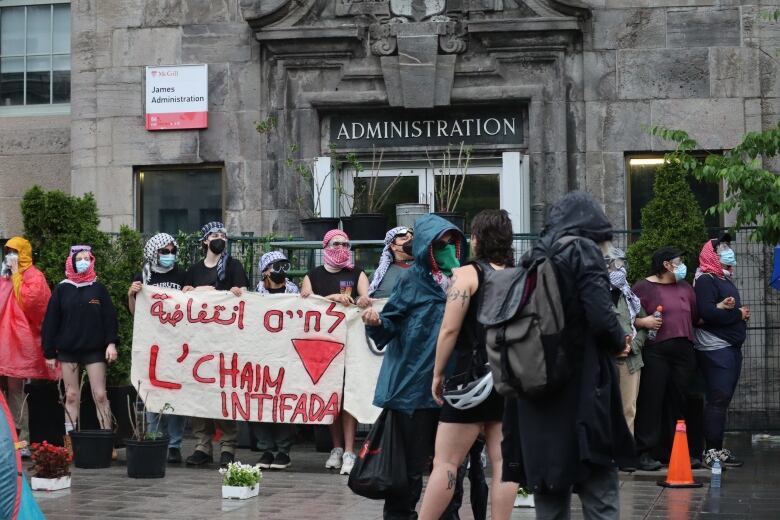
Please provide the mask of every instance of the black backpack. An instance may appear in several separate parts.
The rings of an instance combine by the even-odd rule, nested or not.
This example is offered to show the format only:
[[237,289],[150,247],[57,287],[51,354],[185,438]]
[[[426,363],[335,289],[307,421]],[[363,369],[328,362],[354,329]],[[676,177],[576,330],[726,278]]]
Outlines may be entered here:
[[477,320],[485,326],[487,352],[496,390],[506,397],[539,397],[559,388],[571,377],[571,370],[563,348],[564,312],[554,265],[551,258],[580,237],[567,235],[557,241],[547,255],[537,259],[529,267],[510,267],[500,270],[485,269],[482,292],[482,299]]

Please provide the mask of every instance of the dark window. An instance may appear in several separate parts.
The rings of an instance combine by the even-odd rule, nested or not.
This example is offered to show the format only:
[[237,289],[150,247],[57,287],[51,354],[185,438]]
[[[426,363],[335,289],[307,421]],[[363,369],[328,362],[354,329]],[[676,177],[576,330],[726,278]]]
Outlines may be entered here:
[[[654,156],[644,155],[627,157],[628,182],[629,196],[628,229],[642,229],[641,212],[653,196],[653,186],[656,170],[663,162],[663,155]],[[719,185],[712,183],[701,182],[689,175],[688,181],[696,199],[703,212],[721,201],[721,194]],[[705,213],[705,226],[710,227],[722,227],[722,219],[720,214],[709,215]]]
[[39,105],[70,102],[70,4],[65,3],[52,4],[6,7],[0,7],[0,106]]
[[189,232],[198,231],[204,223],[216,220],[222,220],[222,172],[220,168],[184,168],[171,169],[139,169],[137,174],[139,199],[140,230],[145,233],[166,232],[174,235],[180,231]]

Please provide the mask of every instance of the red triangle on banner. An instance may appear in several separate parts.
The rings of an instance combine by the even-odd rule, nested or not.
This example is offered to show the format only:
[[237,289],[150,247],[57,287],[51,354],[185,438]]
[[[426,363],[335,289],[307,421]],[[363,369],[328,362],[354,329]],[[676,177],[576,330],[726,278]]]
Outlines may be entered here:
[[311,339],[293,339],[292,343],[313,383],[317,384],[320,379],[335,358],[344,349],[344,344],[327,340]]

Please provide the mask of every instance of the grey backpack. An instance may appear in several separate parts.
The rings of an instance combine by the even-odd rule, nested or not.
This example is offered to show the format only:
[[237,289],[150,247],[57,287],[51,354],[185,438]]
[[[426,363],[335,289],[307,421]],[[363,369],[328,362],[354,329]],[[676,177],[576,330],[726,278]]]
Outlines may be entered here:
[[489,363],[493,374],[494,386],[499,393],[508,397],[524,396],[533,398],[547,394],[558,388],[570,378],[571,371],[563,346],[564,312],[554,265],[551,258],[569,244],[581,237],[567,236],[558,240],[547,255],[535,260],[529,267],[511,267],[500,270],[484,269],[482,296],[478,319],[486,329],[486,343]]

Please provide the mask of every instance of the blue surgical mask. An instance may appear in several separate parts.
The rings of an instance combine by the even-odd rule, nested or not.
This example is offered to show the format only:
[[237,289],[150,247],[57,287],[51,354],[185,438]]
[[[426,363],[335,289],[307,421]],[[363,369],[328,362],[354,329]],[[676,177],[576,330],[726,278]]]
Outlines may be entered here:
[[730,266],[734,266],[737,264],[734,251],[731,249],[725,249],[719,253],[720,263],[724,265]]
[[675,277],[676,281],[679,281],[684,280],[687,274],[687,267],[683,262],[675,267],[674,272]]
[[78,273],[82,273],[86,272],[89,268],[91,263],[90,260],[77,260],[76,263],[76,270]]
[[159,266],[166,268],[171,267],[175,264],[176,260],[176,254],[163,254],[159,256]]

